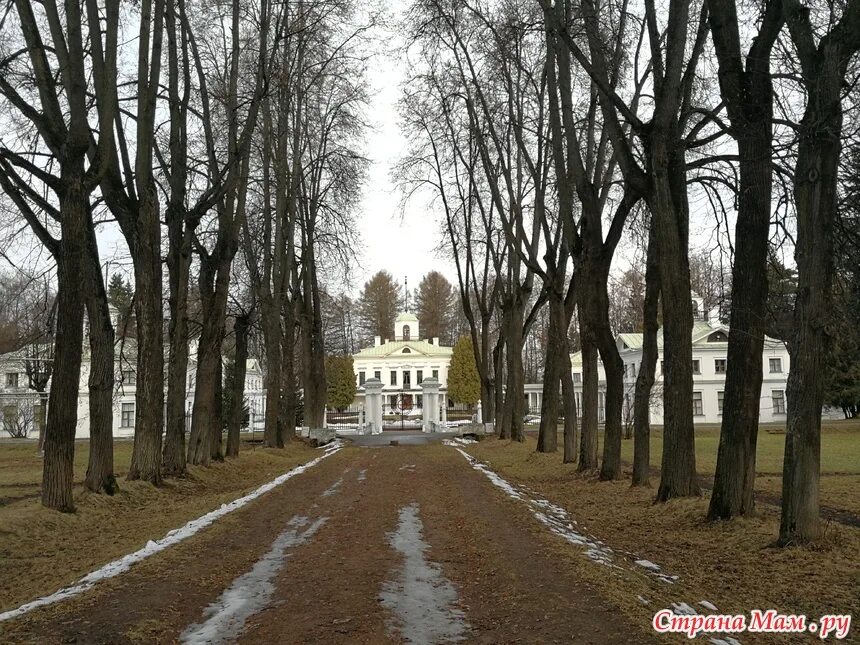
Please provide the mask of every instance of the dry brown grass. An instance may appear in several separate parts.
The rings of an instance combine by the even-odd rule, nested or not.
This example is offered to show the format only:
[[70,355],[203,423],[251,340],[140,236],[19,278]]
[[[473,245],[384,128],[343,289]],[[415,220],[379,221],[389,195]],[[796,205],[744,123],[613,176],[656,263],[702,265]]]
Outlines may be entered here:
[[[7,498],[0,508],[0,611],[11,608],[74,582],[87,573],[112,560],[142,547],[150,540],[162,537],[169,531],[244,494],[295,466],[321,454],[300,443],[293,443],[283,450],[264,449],[242,450],[239,458],[215,464],[211,468],[192,467],[187,478],[169,480],[159,489],[145,483],[120,481],[120,492],[112,497],[88,493],[79,486],[75,490],[76,513],[63,514],[41,508],[38,497],[41,462],[31,446],[0,444],[0,499]],[[117,442],[116,447],[117,472],[124,474],[131,448],[131,442]],[[86,464],[86,443],[79,443],[76,458],[76,479],[82,479]]]
[[[537,454],[533,438],[522,444],[487,439],[467,450],[510,481],[531,487],[563,507],[583,527],[617,551],[628,551],[662,565],[665,571],[681,577],[678,586],[657,582],[631,569],[615,570],[589,562],[577,548],[555,539],[558,556],[566,559],[640,624],[648,624],[656,608],[681,600],[693,605],[703,599],[714,603],[722,613],[748,612],[752,608],[774,608],[780,611],[818,616],[824,613],[860,613],[860,530],[839,525],[828,525],[820,542],[809,547],[779,549],[772,546],[778,531],[778,516],[772,507],[763,508],[755,517],[711,524],[704,522],[708,498],[676,500],[666,504],[653,505],[654,489],[632,489],[628,481],[598,482],[592,477],[575,475],[573,466],[562,465],[559,454]],[[740,638],[743,643],[760,641],[747,633]],[[651,602],[647,607],[636,600],[639,594]]]

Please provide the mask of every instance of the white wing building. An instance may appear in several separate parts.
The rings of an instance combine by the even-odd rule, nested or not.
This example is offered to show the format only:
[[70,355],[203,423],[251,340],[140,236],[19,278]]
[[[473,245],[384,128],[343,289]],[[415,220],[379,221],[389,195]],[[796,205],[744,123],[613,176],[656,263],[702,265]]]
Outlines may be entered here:
[[[720,322],[716,311],[705,314],[702,298],[693,292],[692,297],[694,321],[692,333],[693,403],[694,423],[721,424],[725,386],[729,327]],[[760,403],[760,422],[765,423],[784,422],[786,417],[786,385],[790,362],[788,351],[783,342],[766,336],[762,354],[763,378]],[[616,343],[624,365],[624,391],[623,420],[632,424],[635,384],[642,358],[643,333],[621,333],[616,338]],[[663,338],[662,329],[658,333],[658,356],[651,405],[651,423],[663,424]],[[582,375],[582,355],[578,352],[571,355],[573,377],[578,408],[581,409]],[[528,384],[526,389],[527,404],[532,415],[540,412],[542,384]],[[605,418],[605,374],[602,363],[598,362],[599,387],[598,398],[598,418],[601,423]]]
[[[721,424],[727,365],[727,355],[729,327],[718,321],[717,312],[704,313],[702,299],[693,293],[694,320],[692,336],[693,400],[694,423]],[[762,356],[763,377],[760,402],[760,423],[784,422],[786,418],[786,385],[790,362],[788,350],[782,341],[765,336]],[[635,383],[642,357],[642,334],[632,333],[618,334],[616,341],[624,366],[625,400],[624,413],[632,416]],[[651,409],[651,423],[663,424],[663,337],[661,329],[658,333],[658,355]]]

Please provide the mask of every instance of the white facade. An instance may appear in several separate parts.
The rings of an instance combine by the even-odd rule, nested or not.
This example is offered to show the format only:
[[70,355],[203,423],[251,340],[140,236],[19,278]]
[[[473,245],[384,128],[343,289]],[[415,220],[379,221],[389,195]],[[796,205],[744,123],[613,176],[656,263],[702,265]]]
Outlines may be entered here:
[[410,313],[401,313],[395,321],[395,338],[391,340],[376,337],[372,347],[365,348],[353,355],[354,365],[358,389],[356,403],[362,403],[364,396],[363,384],[374,377],[383,383],[382,396],[384,413],[398,410],[405,399],[408,405],[418,409],[423,406],[421,384],[424,379],[433,378],[439,380],[443,411],[448,406],[446,393],[448,372],[453,348],[439,345],[439,338],[420,340],[418,317]]
[[[692,334],[693,392],[694,424],[721,424],[726,372],[729,327],[719,322],[715,311],[704,316],[703,300],[693,293],[694,321]],[[760,404],[760,423],[783,423],[786,418],[786,386],[790,363],[789,353],[783,342],[766,336],[762,355],[763,377]],[[639,333],[621,333],[615,339],[624,366],[624,392],[623,421],[632,424],[635,383],[641,363],[643,335]],[[654,386],[652,390],[651,423],[663,425],[663,337],[661,329],[658,333],[658,355]],[[578,409],[581,409],[582,379],[582,354],[578,352],[571,355],[572,369]],[[531,415],[539,413],[542,396],[542,384],[528,384],[525,389],[526,400]],[[605,417],[605,402],[606,380],[602,363],[598,361],[598,416],[601,423]]]
[[[27,357],[27,347],[18,351],[0,355],[0,407],[3,413],[0,423],[5,423],[4,419],[12,419],[12,407],[16,408],[18,422],[35,423],[35,413],[33,407],[39,404],[39,394],[30,388],[25,368]],[[113,400],[113,428],[115,437],[130,437],[134,435],[136,378],[134,367],[126,357],[135,353],[134,343],[128,341],[121,357],[118,353],[115,366],[115,384]],[[261,424],[265,408],[265,392],[263,388],[263,374],[257,359],[248,359],[246,368],[245,389],[245,399],[249,408],[251,423]],[[90,433],[88,379],[91,364],[87,350],[82,358],[78,404],[76,438],[88,438]],[[196,367],[196,361],[193,355],[189,361],[187,376],[186,415],[190,418],[193,402]],[[34,424],[30,432],[38,433]]]
[[[695,320],[692,334],[693,396],[694,423],[721,424],[727,364],[728,327],[716,321]],[[786,418],[786,400],[785,393],[790,360],[786,346],[783,342],[766,336],[762,355],[763,377],[760,402],[760,423],[784,422]],[[624,413],[632,418],[635,383],[642,357],[642,334],[620,334],[616,340],[620,355],[624,363],[624,380],[625,390]],[[651,409],[651,423],[663,424],[663,340],[661,331],[658,335],[658,355]]]

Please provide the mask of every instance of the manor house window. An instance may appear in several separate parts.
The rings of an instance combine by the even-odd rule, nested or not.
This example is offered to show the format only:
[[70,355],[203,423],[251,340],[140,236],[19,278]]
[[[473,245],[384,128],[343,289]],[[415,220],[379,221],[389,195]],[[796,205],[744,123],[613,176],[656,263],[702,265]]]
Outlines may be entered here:
[[704,416],[703,406],[702,391],[697,391],[693,393],[693,412],[694,416]]
[[786,413],[784,391],[782,390],[773,390],[772,393],[773,415],[774,414],[784,415]]
[[121,408],[121,422],[120,426],[124,428],[133,428],[135,424],[135,405],[132,401],[128,403],[122,403]]

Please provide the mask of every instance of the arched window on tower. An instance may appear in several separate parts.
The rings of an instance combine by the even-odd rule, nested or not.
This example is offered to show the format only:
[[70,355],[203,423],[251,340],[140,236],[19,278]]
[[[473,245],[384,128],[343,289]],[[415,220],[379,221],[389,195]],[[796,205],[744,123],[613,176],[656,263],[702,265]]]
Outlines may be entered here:
[[403,328],[403,340],[405,341],[409,341],[410,339],[410,328],[408,325],[404,325]]

